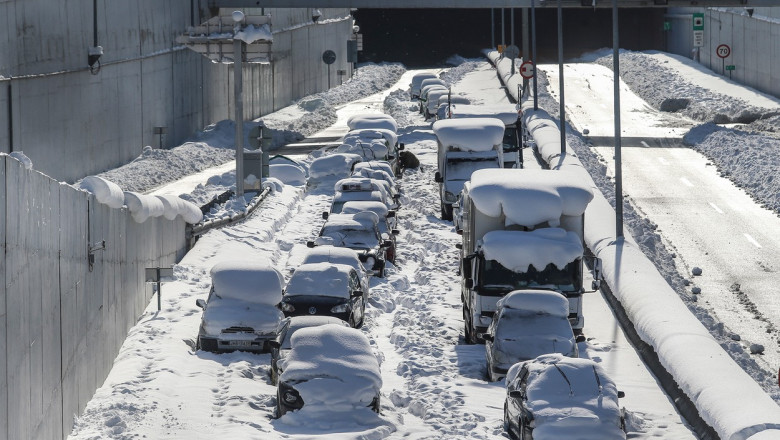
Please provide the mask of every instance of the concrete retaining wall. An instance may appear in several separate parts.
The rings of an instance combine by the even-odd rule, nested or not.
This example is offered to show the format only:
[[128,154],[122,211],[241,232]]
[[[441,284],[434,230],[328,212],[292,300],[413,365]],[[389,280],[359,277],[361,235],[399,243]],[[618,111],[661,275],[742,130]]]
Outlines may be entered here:
[[[94,43],[93,0],[54,2],[43,0],[0,0],[0,17],[7,17],[7,26],[0,28],[0,120],[0,152],[23,151],[44,174],[69,182],[121,165],[137,157],[146,145],[168,147],[178,145],[204,126],[232,117],[233,101],[232,66],[212,63],[198,54],[176,45],[175,37],[208,18],[205,0],[186,2],[162,2],[155,0],[128,2],[97,1],[97,44],[103,47],[100,71],[93,75],[87,67],[87,51]],[[247,14],[271,14],[274,37],[272,65],[249,64],[244,67],[244,110],[246,119],[254,119],[288,105],[298,98],[327,89],[328,70],[321,58],[324,49],[335,50],[338,59],[331,67],[331,85],[338,85],[336,71],[351,69],[346,60],[346,41],[351,36],[352,24],[348,9],[325,9],[319,23],[313,23],[310,9],[255,9],[244,9]],[[162,140],[153,133],[154,127],[168,127]]]
[[[81,412],[98,387],[102,385],[129,330],[146,307],[152,294],[144,279],[144,268],[149,267],[169,267],[183,256],[186,248],[185,223],[180,217],[170,222],[163,217],[151,218],[142,224],[136,223],[126,209],[112,209],[96,202],[92,195],[60,183],[38,172],[26,169],[16,160],[0,154],[0,336],[0,439],[62,439],[70,433],[74,417]],[[105,249],[94,252],[94,265],[90,268],[88,261],[88,244],[105,240]]]
[[[670,10],[667,19],[671,24],[671,29],[668,34],[668,48],[670,52],[693,58],[697,55],[701,64],[738,82],[775,96],[780,96],[780,20],[780,8],[752,8],[752,17],[745,8],[678,8]],[[693,45],[692,14],[696,12],[704,13],[704,45],[695,52]],[[731,49],[731,55],[724,59],[719,58],[715,49],[721,44],[727,44]],[[728,65],[734,65],[735,69],[730,73],[723,68]]]

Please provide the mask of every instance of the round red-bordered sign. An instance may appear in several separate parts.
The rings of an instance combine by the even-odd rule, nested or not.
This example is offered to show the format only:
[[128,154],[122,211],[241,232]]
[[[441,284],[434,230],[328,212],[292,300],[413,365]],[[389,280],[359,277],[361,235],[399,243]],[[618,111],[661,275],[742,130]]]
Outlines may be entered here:
[[520,66],[520,73],[523,78],[528,79],[532,78],[534,74],[534,66],[532,61],[524,61]]
[[723,59],[727,58],[730,54],[731,50],[729,46],[725,44],[719,44],[721,45],[717,46],[716,51],[717,56]]

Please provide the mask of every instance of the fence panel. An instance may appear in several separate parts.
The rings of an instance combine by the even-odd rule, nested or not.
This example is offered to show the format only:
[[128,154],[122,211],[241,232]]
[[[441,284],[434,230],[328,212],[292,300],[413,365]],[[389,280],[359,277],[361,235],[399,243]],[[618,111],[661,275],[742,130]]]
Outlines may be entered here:
[[[6,337],[0,338],[0,437],[5,438],[9,438],[8,407],[8,388],[6,380],[3,379],[7,377],[7,366],[8,358],[7,354]],[[0,252],[3,256],[0,260],[0,334],[7,335],[6,290],[6,233],[6,215],[0,215]],[[7,162],[10,162],[7,156],[0,155],[0,206],[5,214],[9,211],[6,204],[7,196],[6,170]]]

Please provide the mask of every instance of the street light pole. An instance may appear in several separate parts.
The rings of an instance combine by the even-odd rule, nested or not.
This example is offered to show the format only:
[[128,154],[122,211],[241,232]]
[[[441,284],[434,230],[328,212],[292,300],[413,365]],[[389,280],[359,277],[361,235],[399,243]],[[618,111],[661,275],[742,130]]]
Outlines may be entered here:
[[623,231],[623,206],[622,183],[622,157],[620,107],[619,45],[618,18],[618,11],[617,0],[613,0],[612,5],[613,35],[613,69],[614,91],[614,125],[615,159],[615,185],[616,237],[621,238],[624,236]]
[[236,166],[236,197],[243,197],[244,193],[243,148],[243,111],[242,88],[242,71],[243,41],[234,37],[234,102],[234,113],[236,132],[235,132]]

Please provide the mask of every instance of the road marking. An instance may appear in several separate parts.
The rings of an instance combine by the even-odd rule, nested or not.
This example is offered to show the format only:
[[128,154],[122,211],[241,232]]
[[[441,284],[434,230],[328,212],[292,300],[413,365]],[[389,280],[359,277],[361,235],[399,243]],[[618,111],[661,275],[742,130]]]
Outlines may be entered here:
[[681,176],[680,181],[687,186],[692,187],[694,187],[694,185],[686,178]]
[[724,214],[724,210],[723,212],[718,206],[713,203],[710,202],[709,205],[717,212],[721,214]]
[[668,165],[668,161],[666,161],[666,159],[662,157],[658,157],[658,161],[663,165]]
[[745,233],[744,234],[744,235],[749,242],[758,248],[762,248],[762,246],[752,237],[749,234]]
[[650,148],[649,144],[645,141],[644,140],[639,142],[641,143],[643,147],[648,148]]

